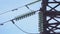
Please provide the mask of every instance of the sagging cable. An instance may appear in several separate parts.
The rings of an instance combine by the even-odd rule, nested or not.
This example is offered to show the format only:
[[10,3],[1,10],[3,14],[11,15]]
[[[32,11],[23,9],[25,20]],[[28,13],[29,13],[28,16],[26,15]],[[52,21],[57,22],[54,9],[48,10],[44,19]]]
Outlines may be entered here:
[[18,29],[27,34],[40,34],[38,33],[30,33],[26,31],[25,31],[17,25],[15,24],[14,24]]

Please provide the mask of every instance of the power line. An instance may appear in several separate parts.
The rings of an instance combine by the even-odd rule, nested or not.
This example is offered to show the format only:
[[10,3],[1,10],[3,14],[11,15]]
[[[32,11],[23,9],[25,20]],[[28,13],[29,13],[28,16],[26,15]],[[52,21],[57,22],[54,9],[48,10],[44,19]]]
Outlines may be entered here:
[[9,20],[2,23],[0,23],[0,25],[3,25],[8,22],[12,20]]
[[[36,13],[38,10],[37,11],[31,12],[27,14],[25,14],[21,16],[20,15],[17,19],[16,17],[17,20],[22,19],[28,16],[30,16]],[[32,10],[26,5],[26,8],[30,10],[30,11],[34,11]],[[3,23],[9,22],[7,21]],[[4,23],[0,24],[0,25],[4,25],[2,24]],[[16,8],[16,10],[17,10],[17,9]]]
[[[10,20],[9,20],[5,22],[4,22],[1,24],[0,25],[4,25],[6,23],[10,21],[12,21],[12,22],[18,29],[27,34],[40,34],[38,33],[30,33],[23,30],[17,25],[15,23],[13,20],[15,20],[15,18]],[[24,7],[22,6],[20,7],[19,7],[15,9],[10,10],[0,14],[1,15],[11,11],[19,10],[17,9]],[[26,7],[30,10],[32,9],[29,9],[28,5],[30,5],[40,1],[41,0],[37,1],[24,5]]]
[[12,19],[11,21],[18,29],[27,34],[40,34],[38,33],[31,33],[27,32],[22,29],[17,25],[15,23]]
[[40,34],[38,33],[30,33],[25,31],[15,24],[14,24],[18,29],[27,34]]
[[27,32],[22,29],[17,25],[15,24],[14,19],[10,20],[9,20],[5,22],[4,23],[0,24],[1,26],[2,24],[5,25],[3,24],[8,22],[11,21],[18,29],[27,34],[40,34],[38,33],[31,33]]
[[41,1],[39,0],[34,2],[21,6],[22,7],[18,7],[14,9],[10,10],[0,14],[0,15],[13,11],[18,10],[18,9],[23,7],[26,6],[31,5],[35,3]]
[[[30,11],[34,11],[33,12],[28,13],[21,16],[18,17],[20,18],[16,17],[13,19],[11,20],[17,20],[15,19],[19,20],[17,19],[22,19],[26,17],[28,17],[35,14],[38,10],[39,11],[38,9],[37,11],[31,10],[26,4],[26,8],[30,10]],[[4,22],[1,24],[0,25],[4,25],[3,24],[10,21],[9,19],[8,21]],[[16,8],[16,10],[17,10],[17,9]],[[12,9],[12,11],[13,11],[13,10]]]
[[[28,17],[34,15],[36,12],[38,12],[38,10],[37,11],[35,11],[35,13],[33,12],[33,13],[32,12],[28,14],[25,14],[26,15],[20,16],[20,17],[16,17],[10,20],[6,21],[0,24],[1,25],[5,24],[6,23],[12,20],[16,20],[17,21],[19,18],[20,20],[26,17]],[[29,14],[31,14],[29,15]],[[34,13],[34,14],[33,13]],[[16,19],[17,19],[17,20]]]

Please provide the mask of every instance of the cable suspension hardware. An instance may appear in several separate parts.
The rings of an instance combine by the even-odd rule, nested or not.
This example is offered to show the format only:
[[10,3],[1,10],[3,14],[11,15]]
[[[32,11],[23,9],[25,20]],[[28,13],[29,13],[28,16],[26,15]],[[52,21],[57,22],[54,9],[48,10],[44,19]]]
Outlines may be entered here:
[[43,32],[43,13],[41,12],[37,13],[39,14],[39,29],[40,33]]
[[20,16],[17,16],[15,20],[17,21],[22,19],[25,18],[26,18],[35,14],[37,11],[33,11],[28,13],[27,13]]
[[[24,14],[20,16],[18,16],[10,20],[6,21],[2,23],[0,23],[0,25],[2,25],[12,20],[15,20],[17,21],[28,17],[33,15],[37,13],[35,12],[39,12],[37,11],[39,10],[28,13]],[[13,22],[14,21],[12,21],[12,22]]]

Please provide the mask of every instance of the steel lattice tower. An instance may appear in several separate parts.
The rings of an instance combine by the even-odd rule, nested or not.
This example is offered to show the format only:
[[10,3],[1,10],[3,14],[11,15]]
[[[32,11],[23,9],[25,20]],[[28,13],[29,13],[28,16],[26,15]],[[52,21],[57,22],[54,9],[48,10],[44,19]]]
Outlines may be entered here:
[[[42,30],[40,34],[60,34],[60,31],[58,33],[58,30],[60,30],[60,29],[60,27],[57,27],[60,25],[60,21],[56,19],[56,18],[60,19],[60,11],[55,9],[59,6],[60,6],[60,2],[56,0],[53,0],[53,2],[49,2],[49,0],[42,0],[42,8],[41,6],[40,10],[43,16],[42,17],[42,23],[44,24],[41,25],[41,22],[39,25],[41,29],[41,26],[42,26]],[[53,7],[51,7],[52,5],[51,6],[48,4],[56,4],[57,2],[57,5]],[[52,23],[48,23],[53,19],[53,20],[57,22],[53,22],[52,20]],[[51,10],[47,10],[47,7],[51,8],[49,9]],[[49,19],[46,18],[49,17]],[[40,14],[40,16],[41,16],[41,15]],[[57,31],[56,31],[56,30],[57,30]]]

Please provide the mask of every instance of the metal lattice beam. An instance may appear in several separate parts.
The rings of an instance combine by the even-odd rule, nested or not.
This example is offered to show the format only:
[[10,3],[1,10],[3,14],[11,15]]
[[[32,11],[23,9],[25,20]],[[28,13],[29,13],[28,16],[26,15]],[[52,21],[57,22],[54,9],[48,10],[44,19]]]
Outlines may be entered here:
[[[43,30],[42,28],[43,32],[42,30],[41,34],[60,34],[60,31],[58,33],[57,31],[59,30],[60,30],[60,28],[60,27],[57,27],[60,25],[60,21],[56,19],[54,18],[56,18],[60,19],[60,17],[57,16],[60,16],[60,11],[59,11],[54,8],[58,8],[56,7],[60,6],[60,2],[59,2],[55,0],[52,1],[54,2],[49,2],[49,0],[42,0],[42,8],[40,9],[43,15],[43,19],[42,17],[43,21],[42,23],[44,24],[42,24],[43,26]],[[54,4],[58,3],[56,6],[52,7],[51,6],[53,5],[50,6],[49,4],[53,4],[56,3]],[[53,19],[53,20],[57,22],[55,22],[51,21],[54,23],[48,23]],[[51,10],[47,10],[47,7],[51,8],[50,9]],[[47,17],[51,17],[48,19],[47,21]],[[40,26],[41,24],[39,24],[39,28]],[[54,30],[58,30],[56,31]],[[55,26],[52,26],[53,25]]]

